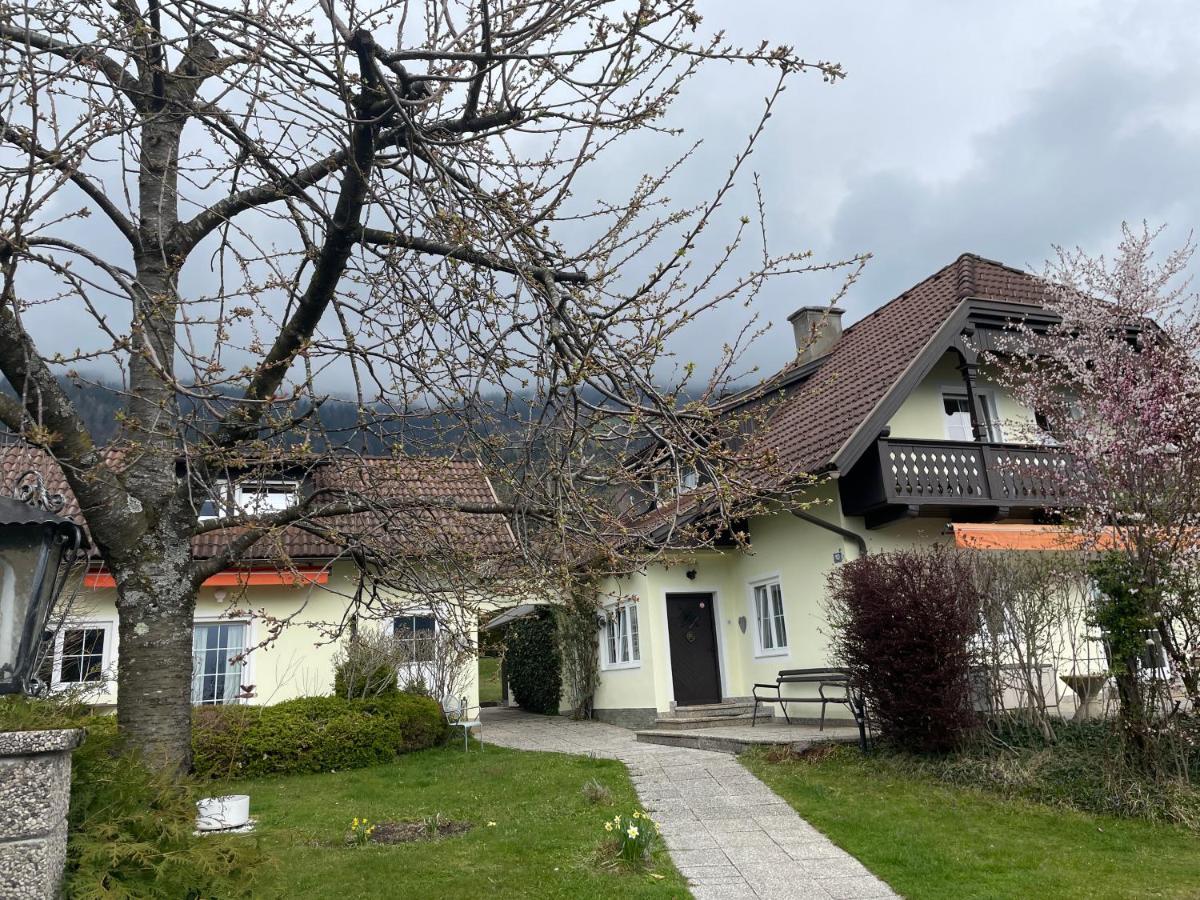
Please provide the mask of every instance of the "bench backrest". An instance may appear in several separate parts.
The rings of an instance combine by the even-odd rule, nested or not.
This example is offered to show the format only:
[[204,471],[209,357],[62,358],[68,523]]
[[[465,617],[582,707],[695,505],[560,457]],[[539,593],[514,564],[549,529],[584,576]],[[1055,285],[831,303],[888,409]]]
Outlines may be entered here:
[[846,668],[828,667],[824,668],[795,669],[778,671],[777,683],[804,683],[827,682],[844,682],[849,680],[849,672]]

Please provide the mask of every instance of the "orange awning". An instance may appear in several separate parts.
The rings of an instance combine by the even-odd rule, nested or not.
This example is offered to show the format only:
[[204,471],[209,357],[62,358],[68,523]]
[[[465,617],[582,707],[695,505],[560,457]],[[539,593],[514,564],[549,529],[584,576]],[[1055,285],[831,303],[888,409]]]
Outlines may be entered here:
[[[309,584],[326,584],[329,579],[329,571],[316,567],[302,567],[295,570],[261,569],[240,570],[228,569],[220,572],[203,581],[203,587],[234,587],[280,585],[297,587]],[[86,573],[84,577],[84,587],[93,589],[115,588],[116,584],[113,576],[105,570]]]
[[1113,528],[1106,528],[1098,535],[1087,534],[1061,526],[1051,525],[999,523],[995,524],[954,523],[950,526],[953,532],[956,546],[970,549],[989,550],[1075,551],[1112,549],[1118,545],[1120,539]]

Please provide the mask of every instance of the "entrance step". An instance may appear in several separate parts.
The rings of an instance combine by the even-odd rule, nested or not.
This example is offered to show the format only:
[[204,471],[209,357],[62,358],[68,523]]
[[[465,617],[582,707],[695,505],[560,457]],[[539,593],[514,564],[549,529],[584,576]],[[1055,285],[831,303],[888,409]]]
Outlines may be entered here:
[[855,744],[859,740],[857,728],[847,724],[831,725],[827,723],[825,731],[809,726],[785,726],[778,724],[762,727],[757,728],[744,727],[730,728],[714,733],[706,729],[686,730],[657,728],[638,731],[636,737],[637,742],[738,754],[753,747],[788,746],[798,753],[816,744],[837,743]]
[[[750,725],[752,721],[752,714],[734,714],[734,715],[700,716],[685,718],[657,718],[654,727],[659,730],[687,731],[710,727],[717,727],[735,725]],[[763,721],[761,716],[758,721]]]
[[743,737],[720,736],[709,737],[698,733],[657,728],[653,730],[638,731],[635,738],[638,742],[685,748],[707,750],[735,754],[739,754],[754,746],[778,743],[770,740],[757,741]]
[[[729,701],[722,703],[680,707],[656,719],[655,728],[659,730],[687,730],[699,728],[749,724],[753,720],[754,702]],[[772,710],[764,704],[759,710],[757,721],[770,721],[772,717]]]
[[[732,700],[719,703],[677,707],[663,718],[695,718],[725,715],[729,716],[752,713],[754,706],[753,701]],[[760,714],[767,712],[768,706],[764,704]]]

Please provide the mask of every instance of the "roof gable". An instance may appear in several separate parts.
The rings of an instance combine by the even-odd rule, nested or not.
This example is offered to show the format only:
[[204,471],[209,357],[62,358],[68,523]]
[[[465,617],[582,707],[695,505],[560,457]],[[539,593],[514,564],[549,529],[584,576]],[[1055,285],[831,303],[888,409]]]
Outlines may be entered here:
[[927,350],[939,355],[949,329],[957,328],[955,316],[968,298],[1039,307],[1045,294],[1045,282],[1036,276],[975,255],[965,254],[893,300],[851,325],[805,381],[791,389],[773,412],[763,438],[785,470],[796,474],[817,473],[852,462],[854,438],[869,431],[869,424],[880,417],[883,402],[898,391],[906,394]]

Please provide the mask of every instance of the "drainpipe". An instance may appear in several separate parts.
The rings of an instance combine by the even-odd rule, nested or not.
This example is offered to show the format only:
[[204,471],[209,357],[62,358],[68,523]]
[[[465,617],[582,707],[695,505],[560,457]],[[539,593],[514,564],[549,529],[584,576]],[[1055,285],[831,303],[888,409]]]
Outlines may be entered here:
[[855,543],[859,552],[859,558],[867,556],[869,551],[865,539],[855,532],[824,520],[804,510],[791,510],[792,514],[802,520],[819,527],[837,534]]

